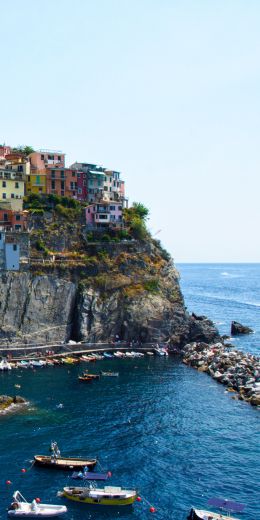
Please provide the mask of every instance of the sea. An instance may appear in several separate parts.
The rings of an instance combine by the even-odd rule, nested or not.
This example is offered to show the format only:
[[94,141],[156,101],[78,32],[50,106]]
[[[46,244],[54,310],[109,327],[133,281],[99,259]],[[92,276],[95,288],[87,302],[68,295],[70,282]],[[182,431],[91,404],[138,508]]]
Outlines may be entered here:
[[[246,403],[232,399],[232,395],[207,375],[182,364],[179,357],[173,356],[166,358],[147,356],[141,359],[108,359],[91,364],[67,365],[36,369],[20,369],[0,374],[0,394],[12,395],[18,393],[30,401],[27,407],[0,416],[0,518],[6,518],[6,509],[15,490],[19,490],[28,500],[39,497],[43,503],[66,504],[68,508],[67,520],[91,519],[100,520],[119,518],[123,520],[149,519],[184,520],[192,506],[207,509],[207,500],[212,497],[228,498],[246,505],[244,512],[237,517],[243,520],[256,520],[260,518],[259,481],[260,475],[259,410]],[[260,264],[180,264],[181,286],[189,312],[207,315],[215,322],[223,334],[229,334],[231,321],[235,320],[254,328],[254,334],[232,339],[237,348],[259,355],[260,343],[259,307],[260,303]],[[34,454],[48,454],[50,442],[56,440],[63,455],[97,456],[99,462],[97,469],[111,471],[112,477],[106,484],[138,489],[141,500],[130,507],[106,508],[75,503],[57,496],[57,492],[65,486],[81,483],[72,479],[71,474],[36,467],[33,462]],[[94,372],[105,370],[119,371],[119,378],[104,377],[89,384],[80,383],[76,377],[86,368]],[[152,506],[156,512],[149,511]]]

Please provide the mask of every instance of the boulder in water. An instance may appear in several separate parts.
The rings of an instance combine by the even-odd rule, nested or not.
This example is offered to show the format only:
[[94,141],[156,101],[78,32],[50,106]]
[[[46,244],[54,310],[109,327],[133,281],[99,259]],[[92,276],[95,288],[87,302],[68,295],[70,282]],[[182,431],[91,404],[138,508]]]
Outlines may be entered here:
[[238,322],[234,321],[232,321],[231,326],[231,335],[248,334],[255,332],[249,327],[243,325]]

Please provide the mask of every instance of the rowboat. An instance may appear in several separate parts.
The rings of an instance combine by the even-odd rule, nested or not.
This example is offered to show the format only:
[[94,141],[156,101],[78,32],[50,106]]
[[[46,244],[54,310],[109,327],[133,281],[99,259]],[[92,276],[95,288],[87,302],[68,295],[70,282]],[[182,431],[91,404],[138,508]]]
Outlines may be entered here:
[[8,510],[8,517],[27,517],[34,518],[43,517],[47,518],[59,516],[65,514],[67,511],[67,507],[63,505],[41,504],[35,499],[30,503],[26,501],[26,500],[19,491],[16,491],[13,496],[13,501]]
[[74,501],[88,504],[110,506],[125,506],[133,504],[137,497],[137,491],[129,489],[123,489],[120,487],[110,486],[106,486],[103,488],[95,488],[96,487],[92,486],[87,487],[64,487],[60,495]]
[[93,469],[97,462],[97,459],[87,459],[71,457],[60,457],[60,451],[56,442],[52,442],[50,447],[51,455],[48,456],[44,455],[35,455],[34,460],[35,464],[45,467],[51,468],[71,471],[72,470],[81,470],[88,466],[89,470]]
[[190,520],[239,520],[238,518],[230,515],[231,512],[242,512],[246,506],[243,504],[234,502],[229,500],[216,498],[212,498],[208,500],[208,505],[212,505],[219,509],[228,511],[230,514],[226,515],[221,514],[210,511],[192,508],[187,519]]

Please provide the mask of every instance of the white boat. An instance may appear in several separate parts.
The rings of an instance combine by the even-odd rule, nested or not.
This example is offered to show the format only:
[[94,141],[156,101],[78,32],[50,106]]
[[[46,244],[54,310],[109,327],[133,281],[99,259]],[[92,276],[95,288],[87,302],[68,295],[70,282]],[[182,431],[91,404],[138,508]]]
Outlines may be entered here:
[[47,518],[59,516],[65,514],[67,511],[67,507],[63,505],[42,504],[37,502],[36,498],[30,503],[26,501],[26,500],[19,491],[16,491],[13,496],[13,501],[8,510],[8,517],[27,517],[34,518],[45,517]]
[[5,370],[11,370],[12,368],[11,364],[4,358],[3,358],[0,363],[0,370],[4,371]]
[[148,351],[145,353],[149,356],[154,356],[154,353],[150,351]]
[[227,511],[229,515],[224,515],[219,513],[211,512],[213,511],[201,510],[196,508],[192,508],[188,516],[188,520],[240,520],[236,517],[231,516],[231,512],[239,513],[243,511],[246,505],[239,503],[233,501],[224,499],[216,498],[212,498],[208,500],[208,505],[212,505],[218,509]]
[[31,366],[36,367],[41,367],[46,366],[47,362],[46,364],[46,361],[42,360],[31,360],[30,363]]
[[154,350],[157,355],[162,356],[168,356],[168,350],[166,348],[162,347],[161,347],[158,345],[157,345]]

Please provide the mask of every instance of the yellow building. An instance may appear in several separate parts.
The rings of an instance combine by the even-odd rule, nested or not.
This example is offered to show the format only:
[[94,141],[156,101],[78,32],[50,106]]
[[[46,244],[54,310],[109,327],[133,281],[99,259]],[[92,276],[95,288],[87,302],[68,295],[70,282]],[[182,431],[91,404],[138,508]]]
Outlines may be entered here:
[[30,174],[26,178],[26,193],[27,195],[32,193],[37,194],[46,194],[46,170],[36,170],[31,168]]

